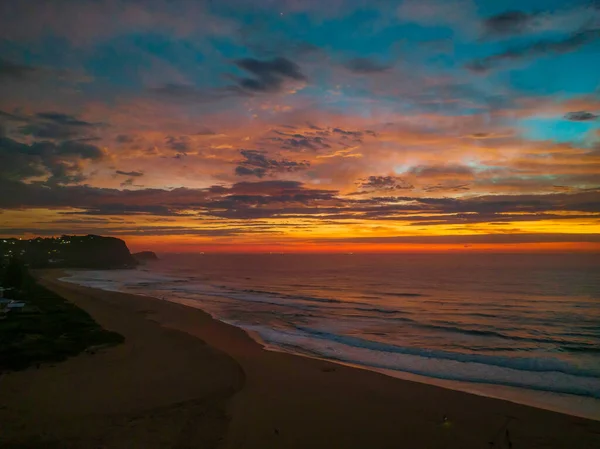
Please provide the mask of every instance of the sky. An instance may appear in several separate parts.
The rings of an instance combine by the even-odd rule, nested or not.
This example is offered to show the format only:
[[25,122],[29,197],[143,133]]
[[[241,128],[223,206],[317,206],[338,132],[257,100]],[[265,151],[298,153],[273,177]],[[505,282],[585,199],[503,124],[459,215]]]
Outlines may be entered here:
[[535,0],[328,0],[22,0],[0,2],[0,235],[7,237],[54,236],[89,233],[121,237],[135,250],[251,252],[282,251],[477,251],[600,250],[600,3],[595,1]]

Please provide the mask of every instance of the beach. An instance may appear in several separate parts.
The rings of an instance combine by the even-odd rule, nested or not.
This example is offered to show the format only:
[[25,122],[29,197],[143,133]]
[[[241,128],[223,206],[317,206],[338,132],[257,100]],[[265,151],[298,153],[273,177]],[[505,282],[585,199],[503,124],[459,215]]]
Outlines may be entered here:
[[296,355],[265,350],[242,330],[214,319],[201,310],[155,298],[98,290],[58,281],[63,272],[49,270],[37,274],[42,284],[88,312],[101,326],[124,335],[125,344],[73,358],[55,365],[6,374],[0,380],[0,447],[113,448],[394,448],[400,447],[415,448],[600,448],[600,422],[588,420],[504,401],[390,377],[374,372]]

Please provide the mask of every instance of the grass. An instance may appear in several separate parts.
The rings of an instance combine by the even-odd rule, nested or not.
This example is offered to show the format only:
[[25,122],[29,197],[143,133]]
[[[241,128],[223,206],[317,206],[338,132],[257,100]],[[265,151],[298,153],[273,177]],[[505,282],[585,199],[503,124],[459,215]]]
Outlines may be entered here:
[[10,311],[6,319],[0,320],[0,372],[7,370],[21,370],[38,364],[59,362],[76,355],[91,347],[102,346],[110,346],[122,343],[125,339],[120,334],[102,329],[86,312],[49,290],[38,284],[29,274],[25,273],[21,288],[14,299],[25,301],[29,307],[20,312]]

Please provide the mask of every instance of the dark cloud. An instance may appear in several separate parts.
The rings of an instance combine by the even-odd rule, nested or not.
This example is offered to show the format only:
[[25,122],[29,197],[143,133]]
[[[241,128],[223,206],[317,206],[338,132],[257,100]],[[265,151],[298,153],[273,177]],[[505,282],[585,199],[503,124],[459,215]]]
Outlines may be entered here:
[[305,190],[302,182],[283,180],[268,180],[270,181],[248,182],[242,182],[236,183],[229,188],[223,187],[215,191],[223,194],[230,192],[234,194],[261,195],[265,195],[296,194]]
[[119,175],[122,175],[130,177],[140,177],[144,175],[144,172],[134,171],[125,172],[127,171],[116,170],[115,173]]
[[[84,212],[77,212],[76,215],[144,215],[167,216],[180,216],[181,214],[172,211],[169,207],[160,205],[144,205],[126,204],[115,203],[111,204],[103,204],[101,205],[88,207]],[[126,187],[130,185],[129,183],[121,186]],[[127,190],[123,192],[132,192]]]
[[323,149],[332,148],[324,136],[317,136],[306,134],[284,132],[276,130],[273,132],[279,136],[275,137],[271,137],[266,140],[268,140],[279,143],[280,147],[283,149],[300,152],[306,150],[317,151]]
[[362,143],[364,137],[376,137],[377,135],[373,130],[350,130],[339,128],[323,128],[312,124],[308,124],[310,129],[301,133],[287,130],[274,130],[275,137],[269,137],[265,138],[263,143],[267,144],[273,142],[278,143],[281,149],[300,152],[307,151],[318,151],[331,148],[336,144],[346,148],[350,146]]
[[332,132],[346,136],[353,137],[358,139],[358,138],[362,137],[363,133],[362,131],[352,131],[346,130],[339,128],[333,128]]
[[598,119],[600,116],[596,114],[590,112],[584,111],[576,111],[574,112],[570,112],[565,115],[565,119],[572,121],[592,121]]
[[71,208],[82,209],[75,214],[98,215],[123,215],[142,214],[166,216],[186,214],[190,210],[195,210],[199,213],[228,218],[237,218],[245,219],[251,216],[277,216],[283,204],[293,208],[297,212],[309,208],[311,204],[323,203],[333,199],[337,192],[333,191],[307,188],[300,182],[282,181],[240,182],[229,187],[215,186],[208,189],[199,189],[179,188],[170,190],[160,189],[119,190],[77,185],[68,186],[55,184],[25,183],[0,178],[0,190],[7,194],[0,196],[0,209],[9,209],[26,207]]
[[600,39],[600,29],[593,29],[576,33],[568,37],[561,40],[541,40],[522,46],[512,48],[500,53],[471,61],[466,67],[470,70],[476,72],[486,72],[506,62],[525,60],[555,54],[562,54],[571,52],[577,50],[583,46]]
[[38,71],[33,67],[19,64],[0,58],[0,80],[15,80],[19,81],[27,78],[36,73]]
[[148,215],[165,216],[192,215],[205,218],[222,218],[242,221],[268,218],[287,220],[293,218],[319,221],[328,220],[346,221],[369,220],[403,222],[415,226],[433,226],[443,224],[504,223],[545,220],[566,220],[576,218],[595,218],[600,211],[600,202],[597,190],[537,195],[491,195],[463,198],[436,198],[405,196],[384,196],[365,199],[339,195],[337,191],[311,188],[299,182],[274,180],[255,182],[241,182],[228,187],[218,185],[205,189],[178,188],[169,190],[145,188],[123,190],[98,188],[82,185],[67,185],[18,182],[0,178],[0,209],[45,207],[50,208],[74,208],[73,215]]
[[94,126],[92,123],[80,120],[75,117],[71,115],[66,114],[57,112],[43,112],[35,114],[39,118],[48,120],[62,125],[87,127]]
[[41,142],[31,145],[32,148],[42,148],[47,149],[61,156],[70,156],[81,157],[82,159],[99,160],[104,156],[104,152],[98,147],[92,144],[89,144],[84,141],[76,140],[69,141],[66,141],[59,144],[50,144],[46,142]]
[[423,188],[424,191],[429,193],[434,192],[457,192],[466,191],[470,190],[469,184],[438,184],[434,185],[430,185]]
[[115,139],[116,142],[121,143],[132,143],[135,141],[135,137],[131,135],[123,134],[119,134]]
[[23,116],[16,113],[10,113],[0,110],[0,118],[4,121],[25,122],[29,121],[29,118]]
[[474,174],[474,170],[470,167],[462,165],[450,164],[445,165],[421,165],[413,167],[408,172],[418,177],[434,178],[441,177],[472,177]]
[[238,79],[238,85],[241,89],[252,92],[276,92],[280,90],[286,80],[305,81],[307,78],[301,73],[300,68],[297,64],[283,57],[277,57],[270,60],[263,61],[251,58],[247,58],[235,61],[236,65],[254,76],[253,78],[244,78]]
[[359,180],[358,184],[359,188],[369,191],[370,190],[408,190],[413,189],[413,185],[408,182],[400,177],[390,176],[371,176],[364,179]]
[[29,135],[41,139],[49,139],[64,140],[76,137],[88,136],[98,124],[87,122],[79,119],[74,116],[57,112],[43,112],[31,117],[17,116],[13,115],[11,119],[15,121],[27,122],[24,126],[19,127],[19,131],[24,135]]
[[19,131],[24,135],[29,135],[41,139],[54,139],[61,140],[73,138],[79,134],[79,131],[72,128],[71,127],[53,123],[32,123],[19,128]]
[[[263,228],[259,226],[248,225],[241,227],[220,227],[208,228],[204,227],[200,228],[171,226],[140,226],[130,227],[126,226],[110,227],[110,236],[133,235],[151,235],[155,236],[166,235],[188,235],[218,237],[229,236],[236,236],[249,233],[270,234],[280,234],[280,231],[269,228]],[[41,229],[32,227],[28,228],[4,228],[0,229],[0,235],[11,236],[24,233],[38,235],[54,236],[74,233],[73,225],[76,225],[76,233],[90,235],[107,235],[107,227],[101,227],[100,224],[105,223],[111,223],[110,221],[96,217],[87,217],[86,220],[57,220],[52,223],[60,223],[64,225],[72,224],[61,228],[45,229]],[[168,219],[162,217],[161,221],[167,221]],[[130,215],[140,215],[134,213]]]
[[97,188],[84,185],[46,185],[42,183],[26,183],[0,179],[0,187],[7,195],[0,196],[0,208],[40,207],[57,208],[75,208],[90,212],[111,211],[118,215],[118,211],[154,213],[159,215],[168,214],[175,214],[175,210],[201,207],[206,200],[206,192],[198,189],[189,189],[181,188],[169,190],[148,188],[134,191],[123,191],[115,189]]
[[22,143],[3,136],[0,140],[0,179],[19,180],[40,177],[49,176],[46,182],[50,184],[79,182],[84,179],[81,173],[83,160],[98,160],[104,157],[104,152],[98,147],[83,141],[70,140],[59,143],[45,141],[28,144]]
[[329,242],[362,243],[422,243],[473,244],[530,243],[569,242],[600,242],[600,235],[596,234],[541,233],[537,234],[523,233],[516,234],[516,233],[507,234],[499,233],[501,234],[457,235],[430,235],[425,237],[421,236],[403,236],[381,237],[361,237],[351,238],[329,239],[323,240]]
[[239,163],[235,170],[236,175],[241,176],[245,176],[249,175],[261,178],[266,175],[278,172],[292,172],[305,169],[311,166],[308,161],[302,161],[298,162],[285,159],[278,160],[269,158],[264,152],[253,150],[241,150],[240,153],[245,159]]
[[202,136],[206,136],[215,135],[216,133],[212,130],[208,128],[201,128],[199,131],[194,134],[195,135]]
[[368,58],[355,58],[346,62],[344,66],[351,71],[358,74],[367,74],[380,73],[385,72],[391,69],[391,65],[386,65]]
[[255,176],[260,178],[264,177],[267,171],[266,169],[258,167],[254,168],[249,167],[245,166],[237,166],[235,169],[235,174],[238,176]]
[[483,20],[484,33],[489,36],[507,36],[521,34],[527,32],[531,27],[538,14],[527,13],[520,11],[507,11],[487,18]]
[[169,136],[165,139],[166,141],[166,146],[170,149],[179,153],[184,154],[191,149],[191,143],[189,137],[185,136],[173,137],[175,136]]

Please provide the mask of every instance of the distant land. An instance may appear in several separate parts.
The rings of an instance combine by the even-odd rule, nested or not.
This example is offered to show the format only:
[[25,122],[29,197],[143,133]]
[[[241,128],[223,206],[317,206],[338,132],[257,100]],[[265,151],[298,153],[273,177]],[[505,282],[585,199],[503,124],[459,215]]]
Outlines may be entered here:
[[158,256],[154,252],[150,251],[140,251],[142,252],[133,253],[132,256],[139,262],[145,262],[150,261],[159,260]]
[[26,240],[12,238],[8,239],[0,239],[0,264],[6,263],[11,259],[15,258],[32,268],[46,268],[50,267],[67,268],[92,268],[97,269],[128,268],[138,266],[138,261],[133,257],[124,241],[113,237],[105,237],[96,235],[78,236],[64,235],[58,238],[37,238]]

